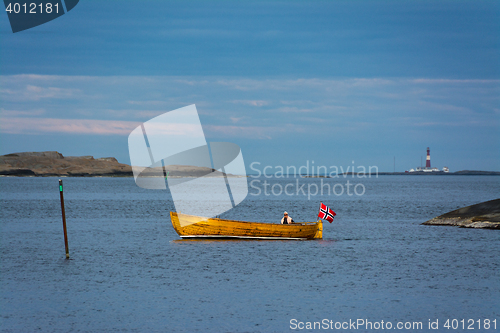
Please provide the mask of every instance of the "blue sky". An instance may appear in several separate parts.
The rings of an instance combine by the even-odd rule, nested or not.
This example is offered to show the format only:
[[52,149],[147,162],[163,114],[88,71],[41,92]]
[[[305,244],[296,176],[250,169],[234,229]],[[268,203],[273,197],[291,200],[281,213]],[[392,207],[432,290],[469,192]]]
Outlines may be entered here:
[[256,161],[266,165],[303,165],[309,160],[318,165],[376,165],[380,171],[392,171],[395,156],[397,172],[418,166],[427,146],[431,146],[432,164],[437,167],[449,166],[452,171],[468,169],[500,171],[500,3],[496,1],[273,1],[266,2],[223,1],[81,1],[72,11],[51,22],[16,34],[11,32],[6,13],[0,16],[0,108],[1,154],[22,151],[58,150],[65,155],[113,156],[128,164],[127,135],[135,126],[161,113],[196,103],[208,141],[230,141],[241,146],[246,165]]

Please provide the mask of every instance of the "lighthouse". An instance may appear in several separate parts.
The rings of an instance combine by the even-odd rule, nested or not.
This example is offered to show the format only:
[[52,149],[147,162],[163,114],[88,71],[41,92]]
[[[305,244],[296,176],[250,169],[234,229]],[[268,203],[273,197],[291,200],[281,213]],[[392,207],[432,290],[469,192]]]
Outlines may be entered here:
[[[407,173],[418,172],[425,173],[440,172],[440,171],[437,167],[431,168],[430,155],[430,149],[428,146],[427,148],[426,164],[425,168],[422,168],[422,166],[418,167],[415,169],[411,169],[406,171]],[[442,170],[443,173],[447,173],[449,172],[449,168],[448,167],[444,167]]]
[[430,149],[431,148],[427,147],[427,151],[426,164],[426,169],[430,169],[431,168],[430,155]]

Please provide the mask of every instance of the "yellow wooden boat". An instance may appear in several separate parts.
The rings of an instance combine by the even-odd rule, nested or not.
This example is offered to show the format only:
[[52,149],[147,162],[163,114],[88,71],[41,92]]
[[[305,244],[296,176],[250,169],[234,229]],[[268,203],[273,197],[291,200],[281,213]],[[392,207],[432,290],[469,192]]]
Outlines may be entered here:
[[183,238],[232,238],[255,239],[299,240],[310,239],[322,239],[322,234],[323,226],[322,221],[286,224],[284,225],[280,224],[262,223],[230,220],[215,218],[208,218],[178,213],[174,212],[170,212],[171,221],[176,232]]

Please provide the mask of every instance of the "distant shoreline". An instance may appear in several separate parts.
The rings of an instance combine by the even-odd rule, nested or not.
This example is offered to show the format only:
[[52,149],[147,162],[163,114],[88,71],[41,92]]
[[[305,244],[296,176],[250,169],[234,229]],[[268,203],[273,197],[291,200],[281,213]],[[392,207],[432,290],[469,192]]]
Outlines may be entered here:
[[[388,176],[451,176],[467,176],[480,175],[489,176],[493,175],[496,176],[500,176],[500,172],[494,171],[465,170],[454,172],[415,172],[389,172],[367,173],[344,173],[338,174],[334,176],[324,175],[296,175],[297,176],[301,176],[305,178],[326,178],[349,177],[365,177]],[[295,175],[290,175],[289,177],[293,177]]]
[[[0,177],[134,177],[131,165],[119,163],[114,157],[96,158],[92,156],[65,156],[55,151],[33,152],[14,153],[0,156]],[[463,170],[461,171],[444,173],[443,171],[433,172],[389,172],[367,173],[342,173],[335,175],[283,175],[283,177],[324,178],[354,177],[359,178],[400,175],[409,176],[445,176],[458,175],[462,176],[479,175],[500,176],[500,172],[494,171]],[[171,178],[210,176],[208,177],[223,177],[224,174],[211,168],[180,165],[170,165],[165,168]],[[156,176],[163,174],[163,168],[149,168],[142,173],[140,177]],[[255,177],[255,175],[238,176],[226,173],[226,177]]]
[[[445,172],[441,171],[437,172],[389,172],[367,173],[366,176],[385,175],[398,175],[417,176],[421,175],[438,176],[443,175],[441,176],[460,175],[500,175],[500,172],[496,171],[491,171],[469,170],[461,170],[463,171],[451,172]],[[352,173],[345,173],[339,175],[352,175]],[[358,173],[354,173],[355,177]]]

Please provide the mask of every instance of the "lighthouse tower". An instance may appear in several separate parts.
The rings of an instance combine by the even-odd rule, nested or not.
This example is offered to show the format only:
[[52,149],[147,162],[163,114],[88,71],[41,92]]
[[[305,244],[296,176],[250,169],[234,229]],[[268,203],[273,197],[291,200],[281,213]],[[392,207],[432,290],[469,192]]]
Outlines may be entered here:
[[[440,171],[437,167],[431,168],[430,153],[430,149],[431,148],[427,147],[427,151],[426,162],[425,168],[422,167],[422,159],[420,166],[415,169],[411,169],[408,171],[405,172],[421,172],[425,173],[440,172]],[[442,172],[447,173],[449,172],[449,169],[446,167],[444,167],[442,171]]]
[[431,148],[427,147],[427,151],[426,164],[426,169],[430,169],[431,168],[430,155],[430,149]]

